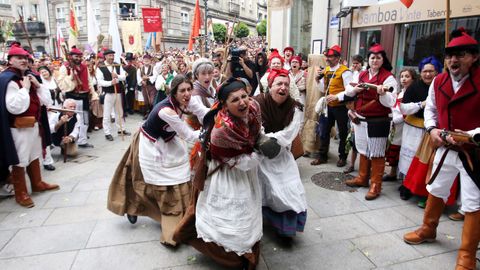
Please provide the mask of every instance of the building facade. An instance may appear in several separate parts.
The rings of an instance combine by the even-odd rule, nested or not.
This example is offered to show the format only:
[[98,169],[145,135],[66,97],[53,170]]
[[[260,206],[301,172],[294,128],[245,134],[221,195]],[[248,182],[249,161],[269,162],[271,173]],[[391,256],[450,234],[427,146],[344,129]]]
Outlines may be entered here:
[[[58,25],[66,39],[68,39],[69,19],[69,0],[0,0],[0,14],[5,7],[5,17],[10,17],[16,22],[19,18],[18,14],[22,14],[32,43],[33,51],[53,53],[53,39],[56,34]],[[165,47],[187,47],[191,24],[194,14],[195,0],[114,0],[114,6],[117,11],[119,20],[140,20],[143,27],[141,7],[160,7],[162,15]],[[266,11],[258,13],[258,0],[200,0],[201,11],[204,15],[204,3],[207,2],[209,11],[207,16],[215,22],[232,24],[234,20],[245,22],[249,26],[251,33],[255,33],[255,26],[259,20],[258,15],[265,16]],[[101,32],[105,37],[104,43],[108,44],[108,31],[111,0],[92,0],[93,11]],[[74,4],[78,23],[79,35],[78,39],[80,44],[85,44],[87,40],[87,19],[86,0],[75,0]],[[15,26],[15,38],[21,41],[23,45],[27,45],[25,32],[18,22]],[[148,33],[143,33],[143,42],[147,39]]]
[[[405,7],[400,1],[382,0],[306,0],[302,1],[294,1],[290,7],[280,10],[269,11],[269,42],[271,47],[280,48],[287,46],[293,46],[297,52],[318,54],[334,44],[339,44],[342,48],[342,56],[349,61],[351,56],[358,54],[366,56],[368,49],[372,43],[377,42],[382,44],[396,71],[406,66],[416,66],[423,57],[434,55],[441,60],[445,43],[445,21],[446,11],[445,1],[430,0],[414,1],[410,8]],[[450,32],[454,29],[461,27],[467,28],[476,39],[480,41],[480,6],[477,0],[456,0],[451,2],[450,11]],[[283,28],[277,26],[287,25]]]

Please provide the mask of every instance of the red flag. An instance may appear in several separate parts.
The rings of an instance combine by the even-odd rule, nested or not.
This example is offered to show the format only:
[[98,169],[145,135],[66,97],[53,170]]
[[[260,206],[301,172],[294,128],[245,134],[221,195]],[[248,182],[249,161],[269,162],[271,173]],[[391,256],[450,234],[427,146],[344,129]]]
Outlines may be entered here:
[[414,0],[399,0],[408,8],[412,5]]
[[194,13],[194,17],[192,23],[192,28],[189,41],[188,50],[192,50],[193,49],[193,45],[195,41],[194,38],[199,36],[199,34],[202,23],[200,8],[199,4],[199,0],[196,0],[196,3]]
[[144,32],[162,32],[162,25],[161,12],[160,8],[142,8],[143,19],[144,27]]

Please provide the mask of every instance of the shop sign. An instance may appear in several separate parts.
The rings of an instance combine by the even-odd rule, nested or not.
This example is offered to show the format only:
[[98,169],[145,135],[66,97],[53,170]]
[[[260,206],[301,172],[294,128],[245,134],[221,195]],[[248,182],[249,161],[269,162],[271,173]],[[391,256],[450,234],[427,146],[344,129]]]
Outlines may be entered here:
[[[374,5],[367,8],[363,8],[355,9],[353,15],[353,28],[391,24],[407,23],[412,22],[436,20],[445,19],[446,15],[445,1],[431,0],[413,1],[412,6],[408,9],[399,1],[391,3]],[[476,0],[457,0],[451,1],[450,10],[450,17],[453,18],[473,16],[480,16],[480,1]]]

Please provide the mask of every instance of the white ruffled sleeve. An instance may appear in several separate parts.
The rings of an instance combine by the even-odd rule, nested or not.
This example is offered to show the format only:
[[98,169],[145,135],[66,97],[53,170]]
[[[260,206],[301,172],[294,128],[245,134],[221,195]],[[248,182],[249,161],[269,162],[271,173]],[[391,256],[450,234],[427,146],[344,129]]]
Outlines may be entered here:
[[303,121],[304,113],[297,108],[295,108],[295,110],[293,118],[289,125],[287,126],[282,130],[277,132],[270,133],[264,134],[269,137],[276,138],[278,143],[279,144],[283,147],[288,147],[296,137],[297,136],[300,129],[301,124]]
[[198,130],[195,131],[188,126],[176,113],[174,114],[169,114],[168,111],[174,111],[169,108],[164,108],[159,111],[158,116],[163,120],[169,124],[169,125],[177,134],[179,136],[183,139],[190,142],[195,142],[199,137],[200,131]]
[[6,107],[9,113],[16,115],[20,114],[24,112],[29,108],[30,104],[30,98],[28,90],[24,88],[20,88],[16,82],[10,81],[7,86],[6,96],[5,97]]

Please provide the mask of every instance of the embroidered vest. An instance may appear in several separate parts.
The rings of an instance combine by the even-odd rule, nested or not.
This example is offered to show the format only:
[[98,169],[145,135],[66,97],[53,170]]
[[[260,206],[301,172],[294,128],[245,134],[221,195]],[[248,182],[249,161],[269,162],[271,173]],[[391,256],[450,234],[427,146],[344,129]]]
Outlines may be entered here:
[[[380,102],[376,89],[366,89],[357,94],[355,104],[355,109],[357,113],[365,117],[387,117],[391,112],[391,108],[383,106]],[[373,78],[369,79],[369,70],[362,71],[359,75],[359,83],[371,83],[377,85],[382,85],[385,80],[390,76],[392,76],[392,73],[383,68],[381,68],[378,73]],[[372,105],[364,106],[373,100],[375,100]]]
[[169,124],[162,119],[158,115],[159,111],[164,108],[170,108],[175,111],[175,107],[171,101],[171,96],[158,103],[153,108],[144,124],[142,126],[143,131],[151,138],[149,139],[157,140],[161,138],[166,142],[170,141],[176,135],[176,131],[167,131]]
[[[324,79],[324,85],[326,92],[327,96],[329,94],[335,95],[345,90],[345,86],[343,84],[343,80],[342,75],[344,72],[349,70],[348,67],[344,66],[345,65],[340,65],[338,69],[334,72],[330,70],[330,66],[327,66],[324,73],[325,74]],[[341,105],[343,105],[343,103],[338,101],[335,101],[328,103],[328,106],[335,107]]]

